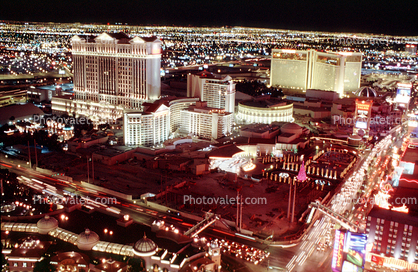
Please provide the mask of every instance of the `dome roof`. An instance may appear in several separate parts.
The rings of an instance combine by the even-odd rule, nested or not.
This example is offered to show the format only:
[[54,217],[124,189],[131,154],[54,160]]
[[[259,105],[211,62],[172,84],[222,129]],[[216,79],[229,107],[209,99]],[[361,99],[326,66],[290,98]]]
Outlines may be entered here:
[[45,217],[41,219],[37,222],[38,232],[41,234],[46,234],[51,231],[57,228],[58,226],[58,221],[53,217],[48,216],[50,215],[46,215]]
[[362,87],[356,91],[355,94],[356,96],[363,97],[377,97],[377,93],[376,92],[373,88],[369,87]]
[[362,139],[362,137],[358,135],[350,135],[349,138],[350,140],[361,141]]
[[77,245],[79,249],[84,250],[91,250],[96,243],[100,240],[98,235],[94,232],[89,230],[90,229],[86,229],[85,231],[80,234],[77,240]]
[[151,256],[155,254],[158,248],[156,244],[150,239],[147,238],[145,234],[144,233],[144,237],[135,243],[134,247],[133,248],[134,254],[138,256]]
[[284,125],[280,128],[280,131],[283,133],[302,133],[302,127],[295,123],[288,123]]

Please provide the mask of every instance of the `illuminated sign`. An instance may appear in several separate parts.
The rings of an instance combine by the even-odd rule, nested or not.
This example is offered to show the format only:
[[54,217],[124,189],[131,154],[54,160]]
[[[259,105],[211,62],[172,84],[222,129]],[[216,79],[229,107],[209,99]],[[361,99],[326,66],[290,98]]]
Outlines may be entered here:
[[395,100],[398,103],[405,103],[405,104],[409,103],[411,93],[411,89],[409,88],[398,88],[397,90],[397,94]]
[[367,240],[367,236],[363,234],[359,234],[353,233],[349,231],[344,231],[336,230],[333,255],[332,262],[332,269],[334,272],[349,271],[363,271],[365,261],[365,257]]
[[398,86],[396,98],[395,99],[396,103],[407,104],[409,103],[411,95],[411,91],[412,85],[411,83],[398,83],[397,86]]
[[384,262],[384,258],[373,254],[371,256],[371,262],[375,263],[380,266],[382,266]]
[[292,54],[296,53],[296,50],[287,49],[283,49],[282,52],[284,53],[288,53]]
[[356,100],[355,121],[356,121],[354,125],[354,134],[359,134],[359,130],[366,130],[368,131],[370,127],[371,114],[372,102],[360,101]]
[[358,128],[363,129],[367,129],[367,122],[357,121],[356,122],[355,127]]
[[342,268],[342,272],[362,272],[363,270],[362,268],[351,263],[347,261],[344,261]]
[[358,103],[357,105],[357,109],[360,110],[369,111],[371,105],[369,104]]
[[347,232],[346,237],[346,239],[344,245],[344,250],[347,254],[346,256],[346,260],[350,262],[359,267],[363,267],[365,258],[367,240],[367,236],[363,234],[357,234],[349,232]]
[[333,271],[342,271],[339,269],[341,269],[343,261],[343,255],[344,235],[345,237],[344,233],[338,230],[336,230],[334,244],[334,248],[332,262],[332,267]]
[[342,254],[344,242],[344,234],[342,233],[340,233],[338,246],[337,259],[336,263],[336,267],[340,267],[342,266],[343,258],[343,254]]

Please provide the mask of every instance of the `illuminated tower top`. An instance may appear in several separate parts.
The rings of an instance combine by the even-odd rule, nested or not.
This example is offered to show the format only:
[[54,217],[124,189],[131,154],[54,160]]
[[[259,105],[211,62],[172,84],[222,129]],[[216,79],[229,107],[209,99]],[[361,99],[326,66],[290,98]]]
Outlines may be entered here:
[[155,37],[137,37],[131,38],[126,34],[121,32],[119,33],[103,33],[96,37],[92,38],[89,37],[83,38],[75,36],[71,39],[72,47],[74,74],[74,84],[75,98],[78,100],[105,103],[117,106],[121,105],[125,108],[134,109],[140,108],[142,101],[154,101],[160,97],[160,71],[161,49],[161,41]]

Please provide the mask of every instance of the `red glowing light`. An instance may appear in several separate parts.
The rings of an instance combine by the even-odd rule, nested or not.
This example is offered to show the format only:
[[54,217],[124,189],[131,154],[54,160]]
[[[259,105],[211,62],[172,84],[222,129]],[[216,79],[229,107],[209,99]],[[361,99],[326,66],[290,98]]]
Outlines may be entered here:
[[418,181],[416,180],[411,180],[403,178],[401,178],[399,179],[410,183],[417,183],[418,185]]

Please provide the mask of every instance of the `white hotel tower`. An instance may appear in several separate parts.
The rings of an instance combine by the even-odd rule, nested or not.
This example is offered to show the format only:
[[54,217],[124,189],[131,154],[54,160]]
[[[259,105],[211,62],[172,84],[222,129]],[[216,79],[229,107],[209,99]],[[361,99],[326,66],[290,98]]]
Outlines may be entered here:
[[103,33],[93,39],[85,40],[76,35],[71,39],[74,71],[74,99],[54,98],[52,102],[54,112],[66,112],[87,116],[96,122],[105,121],[122,117],[124,109],[133,110],[140,110],[143,101],[149,102],[157,100],[160,96],[160,90],[161,86],[160,79],[161,41],[155,37],[137,37],[131,38],[123,32],[119,33]]
[[235,109],[235,84],[230,76],[226,76],[222,78],[215,78],[213,74],[204,72],[195,75],[190,73],[187,77],[187,96],[192,97],[199,98],[203,102],[207,102],[207,106],[212,108],[223,109],[227,112],[234,113]]

